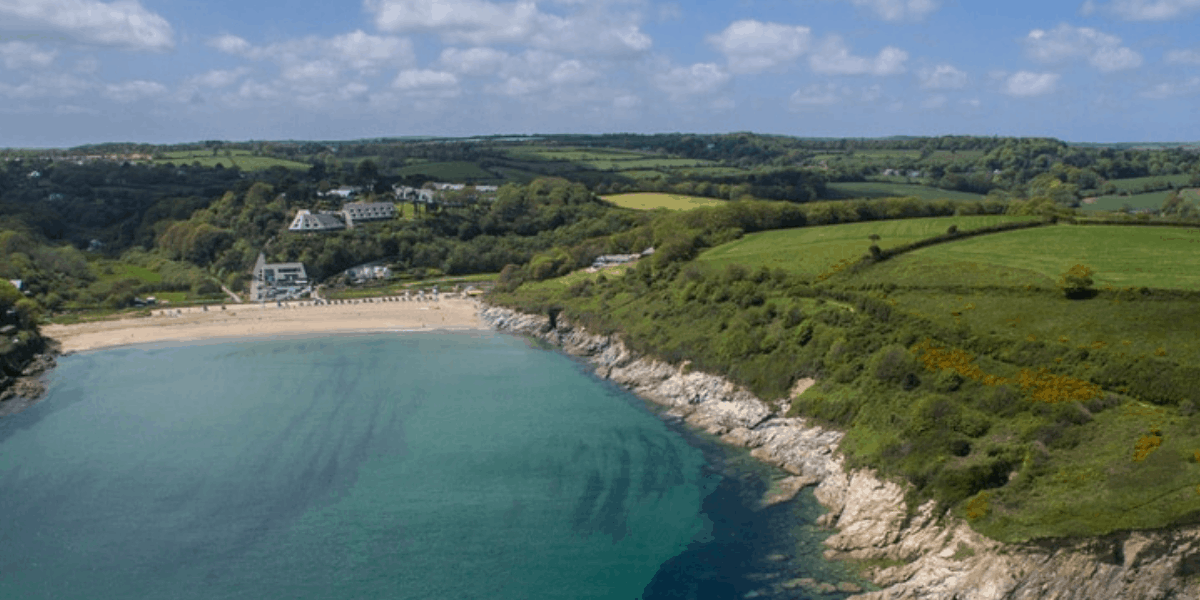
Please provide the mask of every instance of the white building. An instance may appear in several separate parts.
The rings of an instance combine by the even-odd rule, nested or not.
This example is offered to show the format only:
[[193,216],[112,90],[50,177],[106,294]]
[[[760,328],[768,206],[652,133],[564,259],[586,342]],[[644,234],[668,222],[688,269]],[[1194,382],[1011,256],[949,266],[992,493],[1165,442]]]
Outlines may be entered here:
[[389,202],[375,202],[373,203],[347,203],[342,206],[342,213],[345,218],[348,227],[352,227],[356,222],[393,219],[398,215],[394,204]]
[[339,230],[345,228],[347,223],[333,214],[324,213],[320,214],[314,214],[307,210],[302,209],[298,213],[289,227],[289,231],[304,232],[315,232]]

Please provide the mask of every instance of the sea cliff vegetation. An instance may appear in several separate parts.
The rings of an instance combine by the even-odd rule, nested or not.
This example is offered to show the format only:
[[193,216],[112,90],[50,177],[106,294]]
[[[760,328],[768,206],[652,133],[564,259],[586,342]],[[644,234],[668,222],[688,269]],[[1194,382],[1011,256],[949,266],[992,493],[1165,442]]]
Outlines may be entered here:
[[[336,286],[348,267],[379,260],[393,268],[392,286],[427,277],[491,274],[497,282],[492,301],[527,311],[559,312],[597,332],[619,333],[638,352],[728,377],[790,411],[846,430],[843,450],[851,461],[908,484],[912,503],[931,497],[990,537],[1010,541],[1170,526],[1200,516],[1200,430],[1195,383],[1200,380],[1200,254],[1200,221],[1191,186],[1200,185],[1200,154],[1189,148],[1082,147],[1054,140],[968,137],[820,140],[739,134],[701,135],[674,134],[266,143],[207,142],[169,147],[119,145],[56,151],[4,151],[0,180],[0,277],[21,282],[0,297],[6,373],[11,375],[40,343],[39,321],[129,309],[135,298],[152,294],[176,302],[222,302],[222,286],[242,292],[259,250],[271,261],[302,261],[313,280]],[[335,210],[340,203],[326,192],[339,186],[355,186],[361,200],[396,202],[401,217],[337,232],[296,234],[285,229],[298,210]],[[422,186],[436,180],[500,185],[492,197],[457,192],[440,204],[421,206],[396,198],[393,186]],[[635,264],[592,273],[583,270],[602,254],[639,253],[652,246],[655,252]],[[1134,198],[1161,194],[1117,212],[1091,210],[1090,197]],[[648,210],[625,209],[601,196],[636,192]],[[796,399],[786,397],[801,376],[821,381]],[[148,160],[90,161],[73,156],[148,155]]]
[[[1200,440],[1194,382],[1200,379],[1200,324],[1193,317],[1200,290],[1184,273],[1196,273],[1200,260],[1179,238],[1200,242],[1195,226],[1082,225],[1056,214],[1019,218],[1020,205],[859,201],[834,205],[787,206],[748,202],[669,215],[609,239],[610,249],[632,250],[651,244],[657,252],[633,266],[555,277],[553,252],[505,274],[492,301],[527,311],[553,311],[598,332],[619,334],[636,351],[738,381],[766,400],[790,403],[789,414],[814,418],[847,431],[842,448],[854,466],[869,466],[910,485],[912,505],[930,497],[986,535],[1005,541],[1092,535],[1193,521],[1200,507],[1196,453]],[[788,398],[789,389],[802,376],[821,382],[796,398]],[[1137,262],[1125,255],[1157,258]]]

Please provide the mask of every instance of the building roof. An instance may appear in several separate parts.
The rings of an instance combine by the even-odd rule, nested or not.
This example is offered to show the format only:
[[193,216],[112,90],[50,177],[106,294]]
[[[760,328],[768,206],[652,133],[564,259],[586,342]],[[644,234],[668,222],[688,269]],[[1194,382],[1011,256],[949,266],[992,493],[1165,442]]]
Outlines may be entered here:
[[306,210],[300,210],[288,229],[292,231],[316,231],[338,229],[344,228],[345,224],[342,220],[331,214],[313,214]]

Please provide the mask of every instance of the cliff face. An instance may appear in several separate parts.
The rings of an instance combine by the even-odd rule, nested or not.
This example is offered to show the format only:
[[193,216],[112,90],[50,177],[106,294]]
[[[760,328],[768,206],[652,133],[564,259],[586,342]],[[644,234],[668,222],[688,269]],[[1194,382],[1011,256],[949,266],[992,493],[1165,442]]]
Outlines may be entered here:
[[843,434],[814,425],[801,418],[784,418],[786,402],[776,410],[747,391],[722,378],[639,357],[614,336],[594,336],[559,317],[553,330],[548,318],[492,307],[481,310],[481,319],[502,331],[538,338],[591,362],[600,376],[621,384],[638,395],[670,408],[666,414],[717,435],[729,443],[750,448],[753,456],[790,472],[783,492],[763,501],[773,503],[791,498],[804,486],[815,485],[815,496],[829,511],[819,521],[837,532],[825,541],[827,559],[855,559],[878,564],[866,573],[882,590],[861,594],[854,598],[875,600],[924,599],[946,600],[1057,599],[1063,600],[1200,598],[1200,526],[1161,531],[1125,532],[1095,539],[1019,545],[1001,544],[975,533],[964,521],[937,512],[931,501],[909,516],[902,486],[879,478],[870,470],[847,471],[837,449]]

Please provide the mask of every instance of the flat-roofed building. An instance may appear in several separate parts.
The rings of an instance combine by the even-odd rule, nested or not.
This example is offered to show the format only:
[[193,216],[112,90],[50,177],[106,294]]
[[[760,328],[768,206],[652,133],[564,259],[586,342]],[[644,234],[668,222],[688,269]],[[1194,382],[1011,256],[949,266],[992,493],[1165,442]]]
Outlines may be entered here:
[[266,263],[264,254],[260,253],[255,265],[250,284],[251,301],[261,301],[282,298],[298,297],[306,292],[309,283],[304,265],[300,262],[278,263]]

